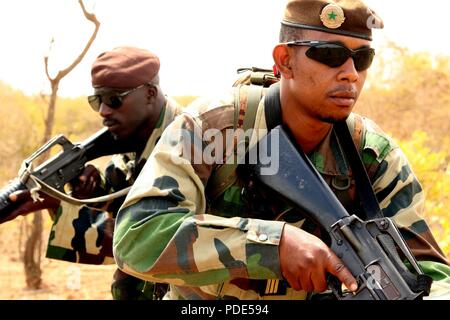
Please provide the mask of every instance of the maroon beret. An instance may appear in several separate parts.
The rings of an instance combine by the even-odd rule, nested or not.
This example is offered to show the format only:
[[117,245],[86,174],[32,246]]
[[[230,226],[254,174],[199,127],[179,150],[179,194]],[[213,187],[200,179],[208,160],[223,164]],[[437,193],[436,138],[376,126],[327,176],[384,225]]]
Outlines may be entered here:
[[133,88],[145,83],[152,81],[159,71],[160,65],[159,58],[154,54],[144,49],[132,47],[117,47],[110,51],[105,52],[99,55],[92,65],[91,74],[93,87],[105,87],[121,89],[126,89]]

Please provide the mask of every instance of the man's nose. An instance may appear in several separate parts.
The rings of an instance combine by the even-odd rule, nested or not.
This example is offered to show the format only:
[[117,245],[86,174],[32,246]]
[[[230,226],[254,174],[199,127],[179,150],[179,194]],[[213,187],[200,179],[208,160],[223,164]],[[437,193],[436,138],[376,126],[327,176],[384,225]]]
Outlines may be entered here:
[[359,78],[359,74],[355,67],[353,59],[349,57],[345,63],[340,67],[340,71],[338,75],[338,80],[341,81],[356,82]]
[[106,104],[102,102],[100,106],[99,113],[101,117],[105,118],[109,116],[113,113],[113,109],[111,108]]

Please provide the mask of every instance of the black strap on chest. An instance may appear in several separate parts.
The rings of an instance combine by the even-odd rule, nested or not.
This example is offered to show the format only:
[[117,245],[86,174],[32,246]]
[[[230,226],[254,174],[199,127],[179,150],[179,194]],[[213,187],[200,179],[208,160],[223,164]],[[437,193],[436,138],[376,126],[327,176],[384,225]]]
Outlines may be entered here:
[[342,147],[347,160],[349,163],[352,170],[361,204],[363,211],[359,215],[361,219],[368,220],[378,218],[382,218],[383,214],[381,210],[368,175],[366,171],[359,153],[354,143],[346,121],[340,121],[334,125],[335,132]]
[[264,102],[264,109],[267,128],[269,131],[278,125],[282,123],[280,96],[280,84],[276,83],[269,88],[266,94]]
[[[357,188],[358,195],[361,200],[362,212],[358,213],[359,217],[364,220],[368,220],[383,217],[379,204],[372,187],[371,183],[360,156],[357,150],[348,127],[346,121],[340,121],[334,125],[334,127],[338,140],[342,147],[345,155],[351,167]],[[278,83],[271,86],[265,96],[265,114],[267,127],[269,131],[278,125],[282,123],[280,93],[280,87]]]

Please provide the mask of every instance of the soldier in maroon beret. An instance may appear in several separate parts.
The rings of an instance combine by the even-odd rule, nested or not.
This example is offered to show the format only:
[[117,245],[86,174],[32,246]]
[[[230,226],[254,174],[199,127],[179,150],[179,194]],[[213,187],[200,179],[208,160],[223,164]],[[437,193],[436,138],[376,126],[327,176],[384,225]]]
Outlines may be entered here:
[[[123,140],[133,146],[134,153],[114,155],[103,174],[93,165],[87,165],[82,175],[72,185],[73,189],[72,194],[75,198],[85,199],[100,196],[120,190],[133,184],[163,131],[180,111],[180,107],[177,102],[164,94],[159,84],[160,59],[149,50],[133,47],[118,47],[100,54],[92,64],[91,75],[94,94],[87,97],[88,101],[93,110],[99,113],[103,120],[103,125],[107,127],[118,140]],[[20,191],[10,196],[10,200],[24,203],[11,213],[5,221],[41,209],[48,209],[55,214],[47,251],[47,257],[76,263],[95,264],[113,264],[112,239],[116,214],[125,197],[112,200],[99,211],[98,206],[78,206],[61,201],[40,193],[44,201],[32,202],[29,191]],[[117,269],[111,289],[114,299],[153,299],[164,295],[164,287],[135,278],[124,273]]]
[[160,66],[159,58],[147,50],[131,47],[120,47],[100,54],[94,62],[91,69],[92,83],[95,93],[87,98],[93,109],[98,112],[103,119],[103,124],[119,138],[127,138],[131,136],[142,137],[142,141],[133,140],[129,142],[140,144],[138,148],[142,151],[148,138],[153,130],[163,107],[166,99],[159,86],[159,79],[158,74]]

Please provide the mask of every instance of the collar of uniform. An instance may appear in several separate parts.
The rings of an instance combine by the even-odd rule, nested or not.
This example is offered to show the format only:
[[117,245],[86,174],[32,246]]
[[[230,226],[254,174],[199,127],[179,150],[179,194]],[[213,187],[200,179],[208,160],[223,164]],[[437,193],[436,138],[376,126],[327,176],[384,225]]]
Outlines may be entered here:
[[138,161],[139,162],[144,159],[146,160],[150,155],[158,141],[161,135],[164,130],[173,119],[179,112],[180,107],[178,103],[173,99],[167,96],[166,97],[166,103],[161,110],[159,118],[151,135],[149,138],[142,154]]
[[160,135],[159,130],[163,122],[168,102],[166,98],[166,103],[161,109],[159,117],[157,123],[156,123],[151,135],[150,136],[144,149],[138,160],[136,156],[138,164],[143,160],[146,161],[153,149],[155,144],[156,144],[155,140],[155,135]]
[[161,110],[158,121],[157,122],[155,125],[155,129],[160,127],[162,124],[164,118],[165,112],[166,109],[169,102],[167,95],[166,98],[165,96],[166,101],[165,105],[161,108]]
[[336,133],[334,129],[332,129],[318,146],[318,147],[307,155],[317,170],[322,174],[331,175],[335,176],[342,175],[349,176],[349,168],[345,159],[344,153],[338,141]]

